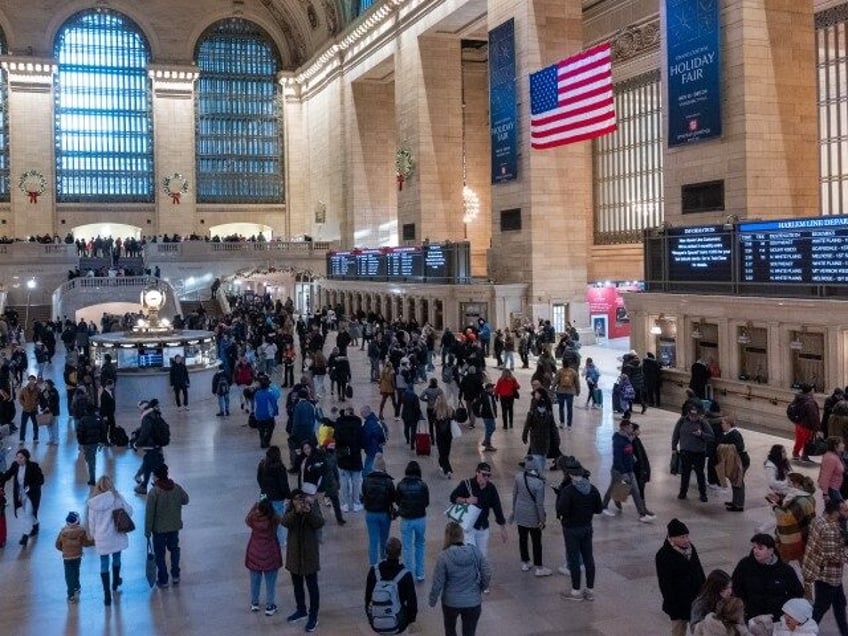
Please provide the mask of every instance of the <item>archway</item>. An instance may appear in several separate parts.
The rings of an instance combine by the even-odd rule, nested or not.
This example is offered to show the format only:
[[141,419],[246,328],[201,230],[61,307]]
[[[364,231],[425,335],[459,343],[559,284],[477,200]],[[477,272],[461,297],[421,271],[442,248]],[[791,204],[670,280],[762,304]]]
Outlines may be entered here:
[[77,226],[71,230],[74,239],[92,240],[99,236],[102,238],[107,238],[111,237],[115,239],[119,238],[123,239],[130,238],[140,239],[142,236],[142,228],[133,225],[118,223],[100,222]]

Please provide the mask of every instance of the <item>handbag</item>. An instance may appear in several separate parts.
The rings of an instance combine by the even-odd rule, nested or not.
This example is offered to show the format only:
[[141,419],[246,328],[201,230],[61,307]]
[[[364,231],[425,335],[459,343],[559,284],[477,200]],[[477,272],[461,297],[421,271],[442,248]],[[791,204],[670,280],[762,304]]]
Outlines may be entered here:
[[673,450],[671,454],[670,464],[669,469],[671,475],[679,475],[680,473],[681,458],[678,451]]
[[[461,526],[464,532],[469,532],[475,525],[483,509],[473,504],[464,504],[454,503],[444,512],[448,519],[455,522]],[[470,483],[467,479],[466,482],[469,494],[472,493]]]
[[54,419],[54,415],[50,412],[40,412],[35,415],[37,425],[51,425]]
[[353,397],[353,388],[349,383],[345,388],[345,395],[347,399],[352,399]]
[[613,484],[611,491],[611,498],[616,502],[622,503],[626,501],[630,494],[633,486],[627,481],[619,480]]
[[827,441],[820,435],[816,434],[810,441],[805,444],[804,449],[804,454],[807,456],[817,456],[824,455],[828,449]]
[[451,420],[450,427],[452,439],[459,439],[462,435],[462,430],[460,424],[455,420]]
[[454,413],[454,420],[461,424],[465,423],[468,419],[468,411],[462,403],[460,404]]
[[120,533],[128,533],[135,530],[135,524],[130,516],[124,508],[117,508],[112,510],[112,517],[116,530]]
[[145,570],[146,578],[151,588],[156,584],[157,576],[157,569],[155,561],[155,556],[150,537],[147,540],[147,547],[146,566]]

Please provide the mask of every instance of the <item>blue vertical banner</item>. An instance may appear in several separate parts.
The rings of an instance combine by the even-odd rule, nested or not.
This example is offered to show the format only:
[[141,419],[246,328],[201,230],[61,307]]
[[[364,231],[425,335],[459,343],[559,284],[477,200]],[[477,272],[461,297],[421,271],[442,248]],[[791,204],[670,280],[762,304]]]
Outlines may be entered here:
[[489,56],[490,127],[491,141],[491,161],[492,183],[496,184],[516,179],[518,175],[517,156],[517,97],[514,29],[514,20],[510,19],[489,32],[488,48]]
[[719,0],[665,0],[666,16],[667,89],[668,93],[668,146],[676,146],[722,136],[720,28]]

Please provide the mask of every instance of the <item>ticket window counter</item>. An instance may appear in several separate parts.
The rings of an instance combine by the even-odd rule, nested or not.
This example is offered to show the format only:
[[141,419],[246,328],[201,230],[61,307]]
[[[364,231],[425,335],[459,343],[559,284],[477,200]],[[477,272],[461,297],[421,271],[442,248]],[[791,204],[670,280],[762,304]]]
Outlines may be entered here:
[[654,338],[654,352],[661,367],[666,368],[675,368],[677,365],[677,321],[675,317],[667,317],[663,314],[654,319],[654,325],[650,331]]
[[721,362],[719,356],[718,325],[711,323],[701,322],[695,324],[692,332],[694,345],[694,356],[693,360],[701,359],[710,370],[710,377],[721,377],[722,373],[721,368]]
[[790,332],[791,339],[789,344],[791,377],[792,383],[790,388],[797,390],[803,384],[809,384],[813,386],[815,392],[823,392],[828,389],[824,385],[824,371],[825,367],[824,352],[824,334],[802,330]]
[[746,382],[754,382],[760,384],[767,384],[769,379],[768,356],[768,332],[766,328],[756,327],[750,323],[737,327],[737,341],[739,361],[739,371],[738,380]]
[[434,323],[433,327],[438,331],[442,331],[445,327],[444,322],[444,306],[443,301],[439,300],[434,300]]
[[467,326],[472,326],[476,328],[480,325],[478,322],[481,317],[488,322],[488,303],[463,303],[460,305],[461,319],[461,324],[463,331]]

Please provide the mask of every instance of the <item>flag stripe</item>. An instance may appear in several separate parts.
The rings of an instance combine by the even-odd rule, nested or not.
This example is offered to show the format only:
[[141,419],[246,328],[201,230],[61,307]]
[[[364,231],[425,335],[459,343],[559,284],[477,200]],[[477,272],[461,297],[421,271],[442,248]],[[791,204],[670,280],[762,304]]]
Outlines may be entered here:
[[548,148],[593,138],[616,130],[615,105],[612,84],[611,49],[610,44],[603,44],[571,57],[530,76],[530,92],[533,105],[531,117],[531,147],[539,149]]

